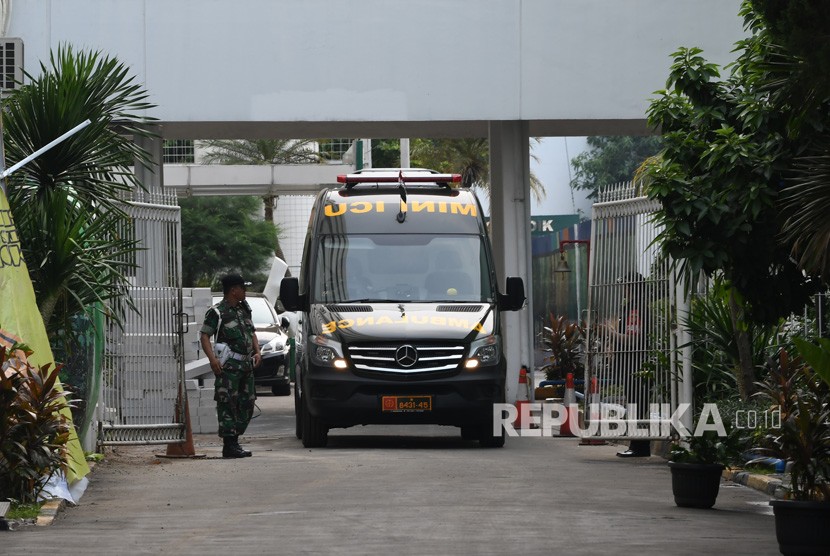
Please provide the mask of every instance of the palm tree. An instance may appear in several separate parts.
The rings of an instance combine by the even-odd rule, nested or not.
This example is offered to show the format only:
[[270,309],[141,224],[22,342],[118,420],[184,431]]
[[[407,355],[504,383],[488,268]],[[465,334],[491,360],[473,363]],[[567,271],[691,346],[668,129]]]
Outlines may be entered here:
[[792,254],[801,268],[809,274],[820,277],[825,284],[830,284],[830,220],[827,215],[830,204],[830,135],[812,146],[808,154],[794,160],[794,176],[790,185],[783,190],[783,206],[789,216],[783,225],[783,237],[792,247]]
[[208,150],[204,157],[204,163],[233,164],[294,164],[317,163],[321,162],[321,157],[314,147],[314,140],[274,139],[266,139],[264,140],[209,140],[205,142],[205,146]]
[[[318,163],[322,162],[322,158],[315,147],[315,141],[306,139],[299,140],[293,139],[264,139],[262,140],[209,140],[205,142],[205,146],[208,150],[203,159],[205,163],[234,165],[299,164]],[[278,197],[273,195],[267,195],[262,197],[264,208],[264,216],[266,221],[273,223],[273,211],[275,203]],[[285,257],[279,241],[279,228],[275,242],[275,254],[284,261]]]
[[[413,141],[412,157],[413,166],[429,168],[444,172],[454,172],[462,174],[462,187],[477,187],[485,191],[489,197],[490,191],[489,160],[489,144],[487,139],[480,138],[470,139],[417,139]],[[541,201],[545,196],[545,190],[543,185],[536,175],[531,172],[530,177],[531,190],[536,200]],[[531,158],[539,160],[532,152],[531,143]],[[539,139],[533,139],[534,143]]]
[[68,320],[85,312],[88,306],[96,302],[107,303],[107,311],[116,322],[121,322],[127,307],[132,305],[125,276],[136,266],[133,255],[139,247],[139,241],[121,235],[127,218],[118,210],[96,210],[74,199],[71,193],[61,188],[43,197],[42,202],[25,205],[14,210],[18,233],[25,244],[24,252],[38,300],[38,306],[48,333],[68,329]]
[[784,217],[780,238],[801,270],[820,281],[825,287],[830,285],[830,222],[827,217],[827,208],[830,204],[830,132],[827,125],[830,108],[830,44],[827,40],[826,30],[830,20],[830,11],[822,1],[799,4],[756,0],[742,7],[742,15],[762,30],[765,42],[748,53],[747,58],[757,63],[757,70],[752,85],[766,97],[769,109],[775,116],[771,119],[780,129],[787,155],[782,164],[784,175],[780,206]]
[[131,302],[128,293],[128,272],[135,266],[133,254],[137,248],[136,242],[123,232],[130,224],[130,219],[122,209],[119,200],[140,184],[131,165],[136,164],[151,165],[151,156],[136,144],[132,137],[150,135],[146,126],[152,119],[140,114],[154,106],[147,102],[147,94],[118,60],[98,52],[75,52],[71,46],[60,46],[50,57],[49,65],[42,64],[38,78],[27,74],[29,83],[11,92],[3,102],[5,155],[9,163],[14,163],[87,119],[92,120],[90,125],[15,172],[8,179],[8,198],[43,320],[49,333],[68,328],[69,319],[98,303],[118,322]]

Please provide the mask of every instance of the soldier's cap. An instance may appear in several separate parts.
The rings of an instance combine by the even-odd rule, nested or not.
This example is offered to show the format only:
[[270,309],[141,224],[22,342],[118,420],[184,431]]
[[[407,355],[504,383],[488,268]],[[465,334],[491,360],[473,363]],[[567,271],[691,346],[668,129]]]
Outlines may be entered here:
[[229,290],[233,286],[241,285],[247,287],[251,285],[251,282],[243,280],[243,277],[238,274],[229,274],[222,277],[221,280],[223,287],[225,291]]

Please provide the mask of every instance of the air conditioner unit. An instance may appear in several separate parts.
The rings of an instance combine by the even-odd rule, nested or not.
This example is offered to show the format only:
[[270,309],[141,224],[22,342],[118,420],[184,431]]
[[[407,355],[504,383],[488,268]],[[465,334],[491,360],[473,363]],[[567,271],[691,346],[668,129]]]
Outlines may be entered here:
[[8,38],[2,37],[0,40],[0,90],[7,89],[15,89],[19,87],[23,80],[23,43],[22,39],[16,38]]

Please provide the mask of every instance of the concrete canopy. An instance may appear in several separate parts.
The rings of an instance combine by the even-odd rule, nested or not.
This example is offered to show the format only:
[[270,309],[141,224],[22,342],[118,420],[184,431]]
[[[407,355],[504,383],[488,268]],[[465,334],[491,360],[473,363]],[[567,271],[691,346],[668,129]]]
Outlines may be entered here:
[[732,60],[733,43],[743,36],[738,0],[414,0],[399,3],[386,0],[234,0],[118,0],[29,0],[12,4],[4,35],[24,40],[27,72],[37,73],[40,61],[48,61],[50,50],[63,43],[116,56],[135,73],[157,107],[150,114],[160,120],[164,138],[467,137],[486,137],[488,121],[525,121],[530,136],[553,136],[646,133],[644,114],[651,94],[664,86],[673,53],[680,46],[700,46],[709,60],[722,64]]

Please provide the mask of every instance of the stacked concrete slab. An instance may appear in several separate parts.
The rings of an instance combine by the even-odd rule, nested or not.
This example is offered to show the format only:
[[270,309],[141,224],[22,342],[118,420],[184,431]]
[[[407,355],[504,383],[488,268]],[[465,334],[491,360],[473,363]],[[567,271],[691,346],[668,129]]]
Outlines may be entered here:
[[184,349],[185,375],[192,432],[196,434],[207,434],[216,433],[218,428],[214,398],[213,375],[199,342],[199,332],[206,312],[212,304],[212,295],[209,288],[182,288],[182,310],[187,316],[188,328],[189,332],[184,337]]
[[187,315],[187,328],[188,332],[185,336],[184,341],[184,348],[183,352],[185,365],[186,364],[204,357],[199,342],[199,334],[206,311],[212,304],[212,295],[209,288],[182,288],[182,312]]
[[218,427],[214,397],[214,388],[211,381],[210,386],[206,386],[200,385],[201,380],[191,379],[186,381],[189,409],[190,413],[191,429],[194,434],[209,434],[217,432]]

